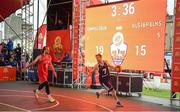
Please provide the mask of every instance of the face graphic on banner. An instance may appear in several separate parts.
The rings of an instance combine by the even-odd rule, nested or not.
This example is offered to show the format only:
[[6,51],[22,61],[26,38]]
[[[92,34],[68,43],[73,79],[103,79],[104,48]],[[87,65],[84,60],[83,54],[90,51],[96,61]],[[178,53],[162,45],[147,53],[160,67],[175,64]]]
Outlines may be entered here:
[[9,72],[7,68],[4,68],[3,71],[4,75],[7,75]]
[[39,33],[38,40],[38,47],[40,50],[43,46],[43,34],[41,33]]
[[57,36],[54,41],[53,47],[56,58],[60,58],[62,54],[63,46],[61,42],[61,37],[59,36]]
[[127,52],[127,48],[128,48],[127,44],[124,43],[124,37],[122,33],[120,32],[116,32],[118,33],[115,33],[112,40],[112,45],[111,43],[110,50],[112,51],[110,51],[113,62],[115,65],[122,65],[123,62],[126,56]]

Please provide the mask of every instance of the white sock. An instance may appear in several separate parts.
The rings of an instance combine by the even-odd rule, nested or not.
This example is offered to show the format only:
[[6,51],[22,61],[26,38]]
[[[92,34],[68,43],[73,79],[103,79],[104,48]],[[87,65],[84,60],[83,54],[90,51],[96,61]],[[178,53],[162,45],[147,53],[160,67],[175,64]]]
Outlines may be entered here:
[[51,98],[53,97],[50,95],[48,95],[49,100]]
[[38,93],[39,91],[39,89],[34,90]]

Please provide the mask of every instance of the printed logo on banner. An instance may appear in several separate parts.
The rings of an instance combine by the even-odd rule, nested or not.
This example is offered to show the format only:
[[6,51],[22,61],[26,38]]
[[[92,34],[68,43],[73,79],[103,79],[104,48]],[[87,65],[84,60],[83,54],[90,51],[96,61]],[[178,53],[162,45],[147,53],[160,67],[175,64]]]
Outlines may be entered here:
[[178,84],[179,86],[178,81],[174,81],[174,86],[178,86]]
[[128,45],[124,42],[124,37],[122,33],[120,32],[118,32],[114,34],[112,41],[113,41],[110,47],[111,56],[113,61],[115,65],[122,65],[123,62],[126,56],[127,52]]
[[176,37],[175,43],[176,42],[180,42],[180,37]]
[[3,70],[3,74],[6,75],[9,73],[8,68],[4,68]]
[[177,22],[176,24],[176,28],[177,26],[179,29],[180,25],[180,22]]
[[62,56],[63,46],[61,42],[61,37],[59,36],[57,36],[54,41],[53,47],[56,58],[60,58]]
[[175,55],[176,58],[180,57],[180,53],[178,52],[176,52]]
[[177,10],[178,13],[180,13],[180,7],[178,7]]
[[176,65],[174,71],[177,71],[175,72],[179,71],[179,67],[177,66]]

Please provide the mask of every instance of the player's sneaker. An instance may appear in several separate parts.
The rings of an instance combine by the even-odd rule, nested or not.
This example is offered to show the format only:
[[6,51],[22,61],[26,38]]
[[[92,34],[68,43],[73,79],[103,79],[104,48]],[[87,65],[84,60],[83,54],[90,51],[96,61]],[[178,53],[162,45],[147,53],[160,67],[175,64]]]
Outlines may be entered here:
[[35,88],[34,93],[35,98],[38,98],[39,97],[38,93],[39,95],[39,91],[40,90],[36,89]]
[[96,92],[96,93],[97,98],[101,97],[100,96],[99,92]]
[[123,106],[120,102],[119,100],[117,103],[116,101],[116,107],[123,107]]
[[54,103],[56,100],[54,98],[50,97],[48,99],[50,103]]

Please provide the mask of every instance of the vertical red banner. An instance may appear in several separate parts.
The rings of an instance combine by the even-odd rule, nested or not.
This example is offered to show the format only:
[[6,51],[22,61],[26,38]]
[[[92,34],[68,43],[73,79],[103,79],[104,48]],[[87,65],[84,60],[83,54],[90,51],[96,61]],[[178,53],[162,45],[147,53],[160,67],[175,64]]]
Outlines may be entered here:
[[[37,49],[42,49],[44,47],[44,43],[46,40],[47,26],[48,25],[44,24],[38,29],[38,31],[35,38],[34,48]],[[38,41],[37,42],[37,40],[38,40]]]
[[174,92],[180,92],[180,0],[177,0],[176,7],[175,21],[175,25],[174,29],[175,27],[174,35],[173,50],[173,55],[172,70],[172,79],[171,90]]
[[82,7],[82,11],[83,9],[82,14],[82,34],[85,35],[85,25],[86,13],[86,9],[87,3],[85,2],[83,2]]
[[80,0],[74,0],[73,3],[73,79],[77,79],[78,73],[79,72],[78,69],[78,60],[79,62],[78,58],[79,54],[79,49],[78,51],[79,47],[79,26],[80,10]]

